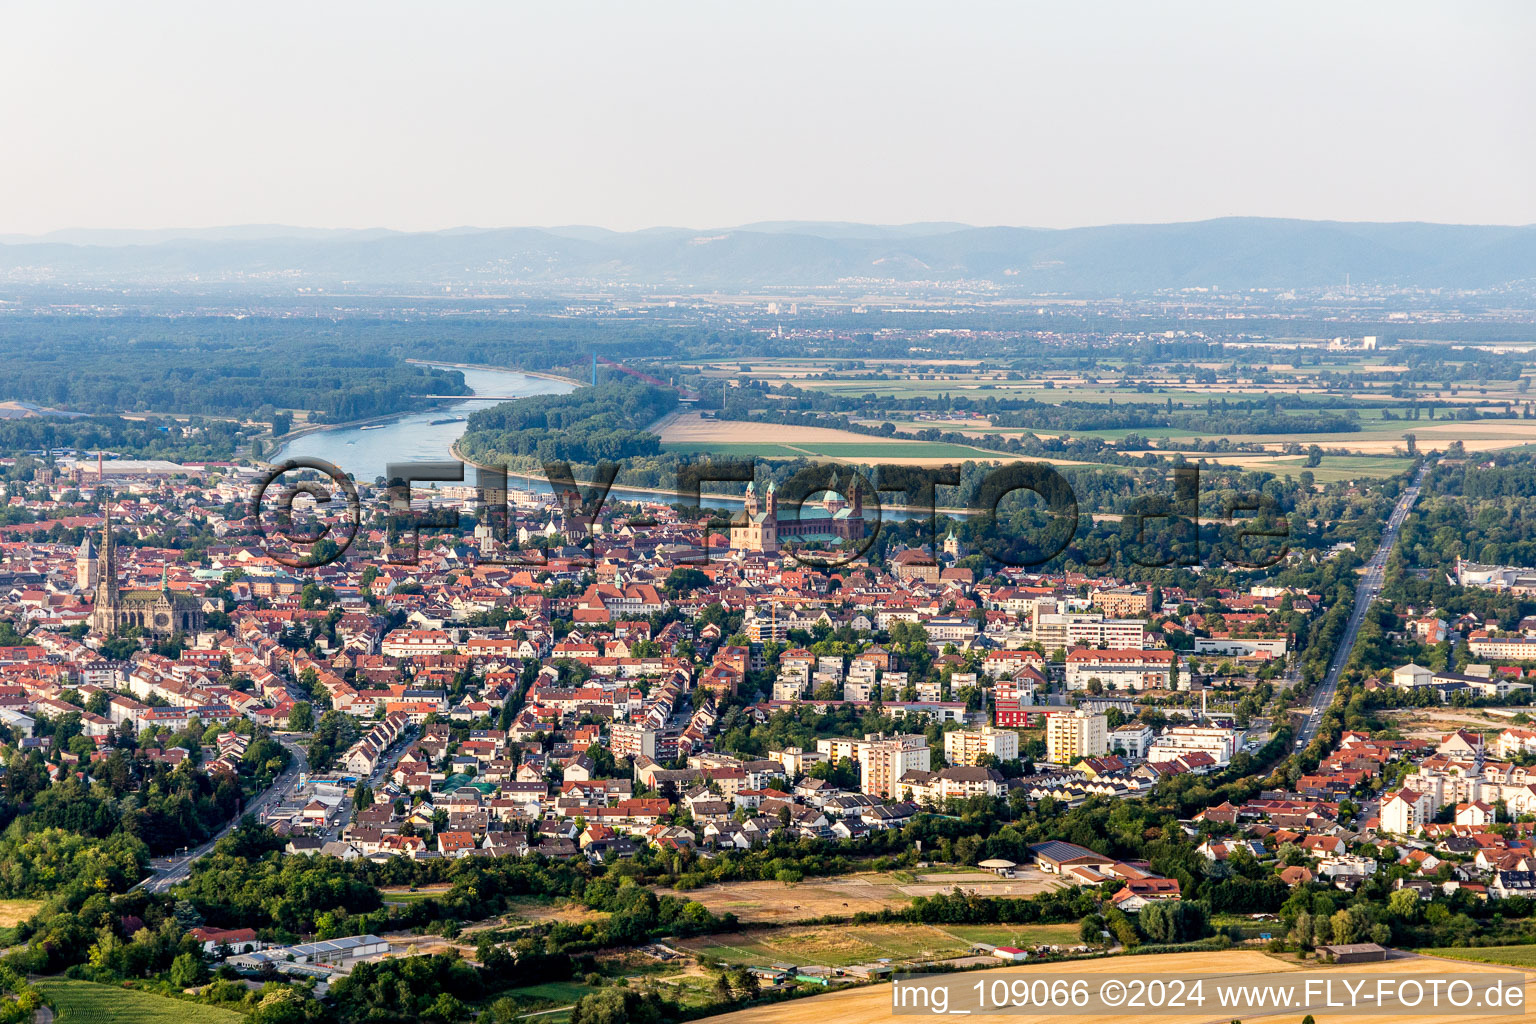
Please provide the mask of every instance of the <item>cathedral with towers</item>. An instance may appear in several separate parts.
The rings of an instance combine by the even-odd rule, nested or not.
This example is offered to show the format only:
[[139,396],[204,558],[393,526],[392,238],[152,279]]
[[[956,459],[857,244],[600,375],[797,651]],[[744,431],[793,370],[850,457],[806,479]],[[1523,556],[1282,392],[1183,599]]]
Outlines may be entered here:
[[202,629],[204,616],[200,603],[188,595],[171,592],[164,571],[159,590],[135,590],[123,591],[118,588],[114,543],[112,537],[109,507],[105,513],[100,550],[95,549],[88,534],[76,555],[77,588],[94,591],[94,603],[90,618],[90,628],[93,633],[105,635],[136,627],[155,637],[167,637],[177,632],[192,633]]
[[776,554],[786,540],[802,543],[822,542],[831,547],[864,539],[866,531],[858,479],[853,477],[846,500],[836,489],[836,479],[816,504],[808,499],[800,509],[798,517],[781,515],[775,486],[771,481],[760,497],[755,484],[748,484],[744,511],[733,519],[730,540],[731,550],[753,553]]

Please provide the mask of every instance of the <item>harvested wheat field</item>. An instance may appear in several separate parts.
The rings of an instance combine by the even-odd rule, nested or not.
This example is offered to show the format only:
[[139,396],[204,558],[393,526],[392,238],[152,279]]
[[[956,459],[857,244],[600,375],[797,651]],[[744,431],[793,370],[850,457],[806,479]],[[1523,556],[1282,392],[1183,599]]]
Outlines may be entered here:
[[673,413],[652,425],[651,429],[659,434],[663,443],[754,443],[787,444],[810,442],[878,442],[882,439],[841,429],[725,420],[706,419],[695,411]]
[[792,885],[776,881],[748,881],[724,883],[681,892],[661,888],[658,893],[676,895],[702,904],[717,915],[734,913],[739,920],[748,923],[798,921],[830,916],[846,917],[859,912],[877,912],[883,909],[905,907],[911,901],[887,874],[870,873],[808,880]]
[[20,923],[32,917],[44,905],[42,900],[13,899],[9,900],[0,900],[0,927],[10,927]]
[[[1420,974],[1446,977],[1485,965],[1458,964],[1440,959],[1410,957],[1391,961],[1330,966],[1293,964],[1257,951],[1233,950],[1138,957],[1115,956],[1075,962],[1004,967],[990,973],[1027,977],[1031,975],[1081,975],[1091,982],[1097,977],[1225,975],[1239,981],[1243,976],[1292,972],[1299,974],[1401,975]],[[893,1021],[890,984],[876,984],[710,1017],[712,1024],[870,1024]],[[971,1014],[966,1019],[1004,1024],[1122,1024],[1134,1010],[1109,1014]],[[1310,1012],[1318,1024],[1344,1024],[1361,1020],[1362,1013],[1299,1007],[1276,1013],[1245,1013],[1241,1019],[1291,1024]],[[1169,1024],[1227,1024],[1239,1015],[1212,1006],[1208,998],[1207,1010],[1188,1014],[1156,1014],[1155,1020]],[[1375,1024],[1429,1024],[1438,1020],[1460,1019],[1461,1015],[1413,1015],[1388,1013],[1366,1017]],[[1522,1024],[1526,1018],[1523,1011],[1466,1018],[1485,1024]],[[1525,972],[1527,1003],[1535,991],[1536,973]]]
[[791,885],[776,881],[753,881],[731,882],[680,892],[660,888],[659,893],[676,895],[699,902],[718,915],[733,913],[744,923],[805,921],[826,916],[848,917],[856,913],[908,907],[914,896],[930,896],[960,888],[987,897],[1028,897],[1061,885],[1060,880],[1031,868],[1014,879],[1000,879],[988,873],[924,873],[915,876],[873,872],[850,875],[810,879]]

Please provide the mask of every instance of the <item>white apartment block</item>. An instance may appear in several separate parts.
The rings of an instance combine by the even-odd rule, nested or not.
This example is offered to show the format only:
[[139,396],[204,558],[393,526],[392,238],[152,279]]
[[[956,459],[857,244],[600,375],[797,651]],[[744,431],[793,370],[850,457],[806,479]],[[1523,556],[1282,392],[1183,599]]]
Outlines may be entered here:
[[844,682],[842,689],[844,701],[866,701],[871,700],[877,685],[872,679],[866,680],[856,680],[851,678]]
[[1019,755],[1019,738],[1017,733],[1011,730],[999,730],[986,725],[979,730],[959,730],[945,733],[945,758],[952,765],[975,765],[982,754],[992,755],[1002,761],[1015,760]]
[[1416,835],[1434,815],[1434,809],[1428,795],[1406,788],[1386,797],[1382,803],[1380,813],[1381,827],[1386,832],[1406,836]]
[[660,730],[642,725],[620,722],[613,722],[610,732],[610,746],[615,758],[634,758],[642,755],[654,759],[657,755],[657,743]]
[[1091,681],[1097,679],[1108,690],[1172,689],[1175,653],[1167,650],[1144,650],[1138,649],[1082,649],[1070,651],[1066,659],[1065,678],[1068,691],[1088,689]]
[[1493,744],[1497,757],[1508,759],[1524,753],[1536,753],[1536,730],[1520,728],[1507,728],[1500,733]]
[[806,751],[798,747],[787,747],[780,750],[769,750],[768,759],[781,765],[786,775],[792,779],[808,771],[811,766],[826,759],[824,754],[816,751]]
[[456,645],[448,632],[437,630],[414,630],[398,629],[386,635],[381,646],[381,653],[390,657],[405,658],[414,656],[445,653],[454,649]]
[[773,684],[772,697],[775,701],[786,700],[798,700],[805,696],[810,683],[807,679],[790,674],[782,676]]
[[1048,651],[1058,648],[1069,650],[1075,647],[1089,647],[1105,649],[1140,649],[1146,645],[1145,619],[1105,619],[1101,613],[1066,613],[1054,611],[1054,605],[1047,607],[1045,602],[1038,602],[1033,610],[1031,620],[1031,641],[1042,645]]
[[1518,661],[1529,661],[1536,660],[1536,641],[1522,636],[1492,637],[1474,632],[1468,639],[1468,645],[1474,657]]
[[1150,743],[1146,757],[1151,761],[1163,761],[1172,760],[1184,754],[1202,752],[1209,754],[1218,765],[1227,765],[1235,752],[1237,734],[1234,730],[1214,727],[1190,726],[1176,726],[1167,729]]
[[1118,751],[1131,758],[1144,758],[1155,736],[1154,731],[1147,725],[1138,722],[1122,725],[1111,731],[1109,740],[1111,753]]

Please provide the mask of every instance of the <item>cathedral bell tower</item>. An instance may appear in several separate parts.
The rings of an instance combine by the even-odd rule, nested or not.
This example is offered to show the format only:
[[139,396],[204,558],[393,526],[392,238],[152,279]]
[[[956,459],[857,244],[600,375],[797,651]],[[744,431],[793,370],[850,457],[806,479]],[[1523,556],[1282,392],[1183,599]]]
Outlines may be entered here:
[[101,545],[96,565],[95,580],[95,599],[91,619],[91,626],[94,631],[105,634],[113,632],[118,628],[118,610],[119,601],[110,517],[110,502],[105,502],[104,507],[104,519]]

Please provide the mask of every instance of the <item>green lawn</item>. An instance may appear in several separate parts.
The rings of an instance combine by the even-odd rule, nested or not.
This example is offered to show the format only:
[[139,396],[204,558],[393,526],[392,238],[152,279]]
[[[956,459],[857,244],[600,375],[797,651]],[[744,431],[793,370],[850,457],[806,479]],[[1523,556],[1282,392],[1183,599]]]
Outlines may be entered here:
[[1028,947],[1036,945],[1080,945],[1080,925],[1074,922],[1058,924],[980,925],[958,925],[946,926],[944,930],[967,943],[983,942],[993,945],[1007,945],[1019,947]]
[[508,990],[504,994],[520,1000],[534,1000],[563,1006],[573,1003],[594,990],[579,979],[566,981],[550,982]]
[[40,980],[36,986],[56,1007],[58,1024],[187,1024],[190,1020],[202,1024],[240,1024],[247,1018],[230,1009],[197,1004],[114,986],[60,978]]
[[668,442],[661,445],[663,451],[684,454],[712,454],[725,456],[792,459],[806,457],[806,453],[784,445],[771,443],[731,442],[712,443],[708,442]]
[[755,456],[763,458],[809,458],[818,456],[837,459],[860,459],[872,462],[908,458],[949,458],[958,461],[1011,460],[1019,456],[961,444],[912,440],[898,441],[887,442],[825,441],[810,441],[790,443],[764,442],[679,442],[662,444],[665,451],[687,454],[708,453],[737,456]]
[[381,890],[382,899],[387,904],[408,904],[423,901],[429,899],[441,899],[447,896],[450,890],[445,888],[412,891],[404,890]]
[[1493,964],[1499,964],[1523,967],[1536,967],[1536,945],[1510,945],[1504,946],[1470,947],[1448,947],[1421,949],[1416,951],[1423,954]]
[[1079,925],[1073,923],[1050,925],[1006,925],[938,926],[910,924],[867,925],[854,928],[827,926],[758,930],[702,938],[681,943],[694,951],[706,962],[759,965],[778,962],[839,967],[885,959],[922,961],[965,955],[976,941],[997,945],[1078,944]]
[[[1413,460],[1388,456],[1325,456],[1320,466],[1313,469],[1314,478],[1319,482],[1330,482],[1340,480],[1385,478],[1405,472],[1413,466]],[[1279,464],[1272,471],[1280,475],[1298,475],[1305,468],[1299,461],[1288,464]]]

